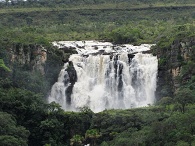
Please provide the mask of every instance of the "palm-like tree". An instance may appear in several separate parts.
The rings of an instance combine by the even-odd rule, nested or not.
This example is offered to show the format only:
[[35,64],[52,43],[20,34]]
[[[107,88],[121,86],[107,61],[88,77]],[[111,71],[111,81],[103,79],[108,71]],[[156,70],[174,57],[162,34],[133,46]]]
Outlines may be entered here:
[[85,134],[85,139],[90,139],[91,141],[91,146],[95,146],[96,145],[96,141],[100,136],[101,138],[101,135],[97,129],[89,129],[91,130],[87,130]]
[[74,135],[73,138],[70,139],[70,145],[73,146],[82,146],[82,142],[84,139],[82,136],[78,135]]

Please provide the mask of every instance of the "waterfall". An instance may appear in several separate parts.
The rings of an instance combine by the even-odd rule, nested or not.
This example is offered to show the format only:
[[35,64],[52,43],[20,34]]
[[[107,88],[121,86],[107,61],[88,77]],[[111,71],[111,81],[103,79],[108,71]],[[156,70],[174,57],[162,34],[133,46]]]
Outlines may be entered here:
[[77,79],[73,86],[71,94],[70,101],[67,98],[66,90],[71,85],[70,78],[67,68],[70,68],[68,63],[65,64],[63,69],[62,69],[57,82],[53,86],[49,98],[49,102],[55,101],[61,105],[63,109],[67,110],[76,111],[80,108],[86,106],[95,112],[99,112],[108,109],[126,109],[130,108],[146,106],[154,103],[155,99],[156,81],[158,64],[157,57],[150,54],[141,53],[142,51],[146,51],[150,49],[151,45],[131,46],[133,45],[114,45],[110,43],[104,42],[87,41],[83,42],[80,41],[76,42],[54,42],[54,46],[55,45],[59,47],[73,47],[77,50],[78,54],[71,55],[69,59],[69,63],[72,62],[76,73]]

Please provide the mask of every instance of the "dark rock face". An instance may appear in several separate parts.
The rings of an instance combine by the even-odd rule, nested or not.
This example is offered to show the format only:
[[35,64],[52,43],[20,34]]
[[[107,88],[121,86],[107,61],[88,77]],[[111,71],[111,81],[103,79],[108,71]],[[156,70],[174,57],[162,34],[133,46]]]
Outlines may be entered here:
[[43,47],[39,45],[34,45],[28,44],[30,45],[25,45],[18,43],[17,44],[13,44],[13,46],[9,49],[10,59],[11,63],[17,63],[22,66],[26,65],[27,67],[28,65],[30,70],[35,70],[41,72],[41,74],[45,74],[44,67],[44,65],[47,59],[47,50]]
[[68,83],[66,80],[65,84],[69,83],[69,85],[66,90],[65,92],[66,96],[67,103],[69,103],[70,105],[71,101],[71,96],[74,85],[77,80],[77,74],[72,62],[72,61],[67,62],[69,63],[69,65],[67,69],[66,70],[68,74],[69,78],[69,79]]
[[128,54],[128,62],[130,63],[135,55],[133,54]]
[[193,38],[188,38],[180,40],[175,40],[172,44],[172,45],[166,48],[158,48],[158,46],[155,47],[156,52],[155,52],[158,58],[159,63],[158,72],[158,76],[157,89],[156,94],[157,100],[163,97],[168,96],[172,96],[177,89],[181,84],[186,82],[190,79],[193,74],[193,69],[185,74],[182,73],[182,70],[185,64],[186,64],[190,61],[194,62],[195,60],[195,59],[193,59],[195,55],[195,47],[194,49],[195,43],[195,37],[191,37]]
[[67,47],[65,46],[62,48],[59,49],[61,50],[65,53],[77,54],[76,48],[74,47]]
[[11,70],[9,74],[10,79],[13,81],[13,85],[17,87],[19,87],[27,89],[37,93],[43,93],[45,97],[47,97],[50,89],[53,84],[57,81],[59,73],[63,65],[62,59],[66,60],[66,54],[62,51],[54,47],[48,46],[45,47],[45,48],[41,45],[35,44],[31,44],[13,43],[8,46],[7,49],[0,53],[0,55],[2,54],[6,54],[2,56],[5,58],[6,62]]

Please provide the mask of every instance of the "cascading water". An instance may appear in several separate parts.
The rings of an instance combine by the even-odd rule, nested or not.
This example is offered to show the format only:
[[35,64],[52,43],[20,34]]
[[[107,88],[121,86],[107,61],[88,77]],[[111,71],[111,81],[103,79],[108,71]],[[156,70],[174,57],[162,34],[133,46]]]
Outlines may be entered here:
[[[69,59],[69,63],[66,63],[59,76],[58,81],[53,85],[49,99],[49,103],[50,102],[54,101],[58,103],[66,110],[70,110],[75,111],[82,107],[86,106],[95,112],[101,111],[105,109],[124,109],[145,106],[149,104],[153,104],[155,100],[156,81],[158,64],[157,57],[153,56],[150,54],[144,54],[140,51],[146,51],[150,49],[151,45],[147,45],[135,46],[130,45],[116,46],[110,43],[103,42],[87,41],[83,42],[79,41],[77,42],[62,42],[54,43],[55,46],[62,47],[66,46],[67,47],[76,48],[78,54],[71,55]],[[76,72],[76,76],[77,81],[72,85],[70,81],[71,76],[68,72],[68,67],[69,69],[72,62]],[[67,91],[70,86],[72,86],[72,91],[71,97],[67,97]]]

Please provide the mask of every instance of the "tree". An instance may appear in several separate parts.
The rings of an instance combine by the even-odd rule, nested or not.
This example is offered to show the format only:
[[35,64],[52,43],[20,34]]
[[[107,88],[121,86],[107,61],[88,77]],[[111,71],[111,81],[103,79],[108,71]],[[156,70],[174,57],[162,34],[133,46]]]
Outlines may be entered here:
[[170,105],[173,104],[173,98],[169,97],[162,97],[164,98],[160,99],[161,100],[157,103],[162,106],[167,110],[168,110],[172,111],[172,107],[175,107]]
[[187,142],[183,141],[178,141],[176,146],[190,146]]
[[85,139],[81,136],[79,135],[74,135],[73,138],[70,139],[70,145],[73,146],[81,146],[82,145],[82,141]]
[[27,17],[26,20],[26,24],[29,26],[32,24],[33,20],[31,17]]
[[29,145],[27,144],[29,133],[30,135],[29,131],[24,128],[25,127],[19,126],[16,123],[15,117],[14,119],[13,116],[5,112],[0,112],[0,145],[3,146],[7,146],[20,145],[25,146]]
[[91,141],[91,145],[94,146],[96,145],[96,141],[100,136],[101,138],[101,133],[99,133],[97,129],[89,129],[91,130],[87,130],[85,134],[85,139],[90,139]]
[[163,97],[159,102],[159,104],[164,106],[169,105],[173,103],[173,101],[171,97]]
[[193,98],[195,98],[193,92],[193,91],[188,88],[183,88],[179,89],[176,93],[175,97],[175,101],[179,104],[180,104],[180,109],[183,114],[185,111],[185,109],[186,105],[187,105],[194,102],[195,99]]
[[42,121],[41,122],[40,127],[39,125],[40,131],[42,136],[41,137],[42,144],[52,144],[50,145],[55,146],[64,145],[62,144],[64,135],[63,132],[64,134],[64,123],[58,119],[54,117],[48,117],[46,120]]

